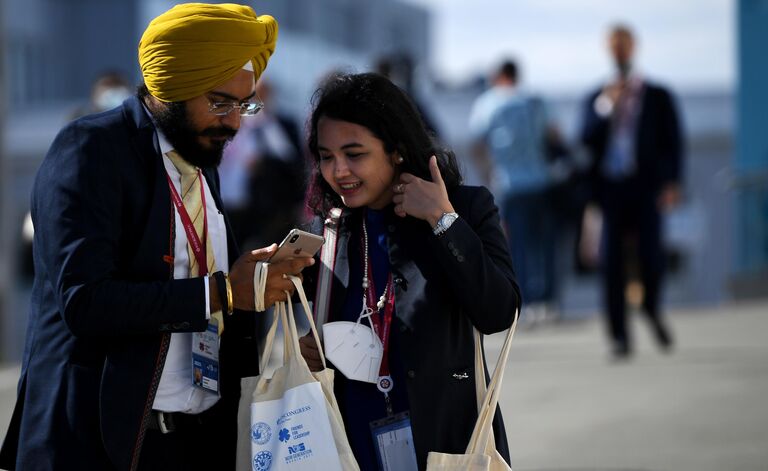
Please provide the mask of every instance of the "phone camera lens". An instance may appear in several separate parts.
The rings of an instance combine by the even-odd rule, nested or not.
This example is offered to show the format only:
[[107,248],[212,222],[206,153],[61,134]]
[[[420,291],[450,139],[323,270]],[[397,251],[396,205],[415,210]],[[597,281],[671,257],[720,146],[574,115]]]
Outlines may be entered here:
[[299,236],[297,235],[293,235],[295,236],[292,236],[289,242],[292,243],[293,243],[297,240]]

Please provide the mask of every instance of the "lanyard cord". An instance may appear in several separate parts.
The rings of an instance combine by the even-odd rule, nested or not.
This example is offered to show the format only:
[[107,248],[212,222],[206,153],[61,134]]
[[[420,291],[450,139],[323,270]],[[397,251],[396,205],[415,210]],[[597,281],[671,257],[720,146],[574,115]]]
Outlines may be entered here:
[[[369,299],[368,294],[373,290],[373,297],[375,297],[375,288],[369,291],[369,287],[374,287],[373,281],[372,270],[369,266],[369,241],[365,218],[364,216],[362,224],[363,238],[363,253],[364,271],[362,279],[362,286],[364,294],[364,304],[373,309],[373,299]],[[375,312],[377,313],[385,306],[387,292],[390,287],[390,283],[387,283],[381,296],[376,304],[376,308]]]
[[382,343],[383,351],[383,356],[380,374],[386,376],[390,375],[388,361],[389,339],[390,335],[394,306],[394,295],[393,282],[391,273],[388,274],[386,286],[377,303],[375,300],[376,295],[371,264],[369,262],[367,227],[363,219],[363,241],[364,274],[362,280],[363,292],[363,309],[371,313],[369,319],[375,334],[379,337]]
[[389,394],[393,387],[393,381],[390,375],[389,361],[389,342],[394,306],[394,294],[392,273],[388,273],[387,282],[382,294],[377,303],[375,299],[376,295],[373,276],[373,271],[369,259],[368,247],[369,243],[365,217],[364,215],[362,226],[362,236],[364,268],[364,273],[362,278],[363,296],[363,309],[371,314],[369,320],[376,334],[380,339],[383,347],[382,356],[377,387],[384,395],[387,416],[393,417],[393,406]]
[[207,255],[207,212],[204,187],[202,176],[198,169],[197,177],[200,184],[201,200],[203,216],[202,242],[198,235],[193,223],[184,205],[183,201],[175,187],[167,170],[166,175],[171,193],[172,200],[181,220],[186,233],[189,245],[198,264],[198,275],[203,276],[208,274]]

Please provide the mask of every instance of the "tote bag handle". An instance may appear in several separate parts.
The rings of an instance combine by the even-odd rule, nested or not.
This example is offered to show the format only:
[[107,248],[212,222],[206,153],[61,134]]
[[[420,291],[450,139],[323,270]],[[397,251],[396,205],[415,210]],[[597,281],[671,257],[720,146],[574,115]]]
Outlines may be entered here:
[[[285,302],[278,302],[275,306],[275,315],[266,337],[264,351],[260,364],[260,371],[265,371],[270,359],[279,320],[286,311],[286,303],[290,303],[290,299]],[[293,283],[301,301],[302,307],[317,345],[321,345],[316,327],[303,286],[300,279],[290,274],[289,278]],[[288,306],[288,324],[283,321],[283,327],[287,334],[291,333],[290,347],[288,341],[285,342],[285,353],[284,358],[287,359],[292,352],[288,349],[292,346],[297,354],[300,354],[300,348],[298,342],[298,335],[295,323],[292,304]],[[318,348],[323,367],[326,368],[326,360],[322,348]],[[291,332],[287,332],[290,328]]]
[[[488,446],[492,436],[492,424],[496,409],[513,336],[516,331],[518,312],[515,312],[515,321],[509,329],[500,353],[496,366],[485,394],[482,394],[485,389],[485,380],[483,358],[481,347],[481,335],[475,328],[475,374],[478,402],[478,417],[466,453],[484,453]],[[480,403],[481,394],[483,397]]]

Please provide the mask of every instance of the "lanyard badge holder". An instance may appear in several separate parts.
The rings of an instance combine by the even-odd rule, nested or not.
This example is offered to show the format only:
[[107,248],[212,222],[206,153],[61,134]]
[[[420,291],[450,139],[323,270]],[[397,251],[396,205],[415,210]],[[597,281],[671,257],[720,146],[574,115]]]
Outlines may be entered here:
[[192,347],[193,381],[194,385],[212,393],[218,394],[219,390],[219,347],[218,324],[212,320],[208,325],[204,332],[193,332]]
[[386,471],[417,471],[418,469],[409,412],[405,411],[397,414],[388,416],[379,420],[371,421],[370,425],[376,457],[380,469]]
[[384,294],[389,293],[386,299],[383,294],[378,304],[379,324],[384,346],[384,356],[376,383],[378,389],[384,396],[387,416],[369,423],[379,469],[386,471],[417,471],[418,468],[409,411],[405,411],[395,414],[389,394],[394,385],[390,372],[388,357],[389,336],[391,329],[392,317],[394,309],[394,293],[391,276]]

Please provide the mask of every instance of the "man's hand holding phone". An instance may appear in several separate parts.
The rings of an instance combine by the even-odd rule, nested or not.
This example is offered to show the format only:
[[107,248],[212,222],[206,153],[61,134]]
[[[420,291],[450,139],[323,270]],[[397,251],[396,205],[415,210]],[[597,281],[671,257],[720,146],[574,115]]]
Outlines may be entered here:
[[[233,304],[236,309],[247,310],[251,311],[255,310],[254,297],[254,272],[257,262],[269,260],[277,252],[278,247],[275,243],[271,246],[251,251],[244,254],[233,264],[229,273],[229,277],[233,295]],[[270,263],[265,292],[265,306],[272,306],[275,302],[287,300],[285,292],[293,293],[295,288],[292,282],[282,275],[295,275],[301,278],[301,272],[305,267],[313,265],[316,261],[311,257],[298,257]],[[212,294],[216,289],[211,289]]]
[[[305,267],[313,265],[315,261],[313,257],[320,248],[324,241],[323,237],[293,228],[278,246],[277,244],[251,251],[243,255],[233,264],[229,273],[229,278],[233,294],[233,302],[234,308],[244,310],[254,310],[254,272],[257,262],[269,261],[269,266],[264,297],[265,306],[269,307],[279,301],[286,301],[286,291],[292,295],[295,289],[294,285],[285,275],[295,275],[301,278],[301,272]],[[216,292],[215,288],[211,290],[212,294]],[[215,305],[214,298],[210,304]]]

